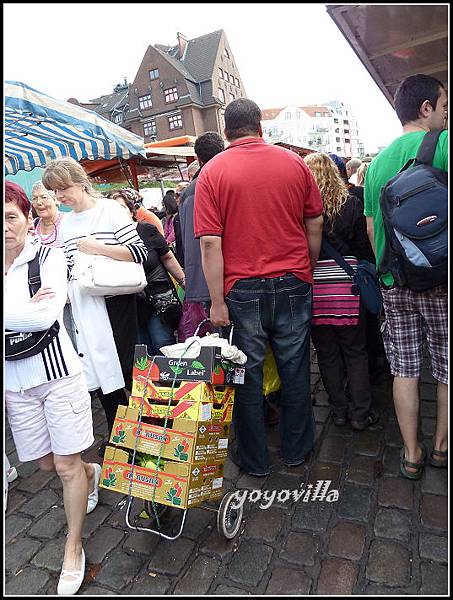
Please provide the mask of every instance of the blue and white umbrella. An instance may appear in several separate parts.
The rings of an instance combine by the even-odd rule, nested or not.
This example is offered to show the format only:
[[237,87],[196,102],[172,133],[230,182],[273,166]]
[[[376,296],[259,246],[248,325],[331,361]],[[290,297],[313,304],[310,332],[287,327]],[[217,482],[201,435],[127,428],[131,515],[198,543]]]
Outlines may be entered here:
[[37,167],[43,167],[52,159],[70,156],[78,161],[86,159],[93,160],[101,158],[108,160],[115,158],[127,159],[133,156],[147,157],[142,138],[107,120],[98,114],[67,102],[55,99],[19,82],[5,81],[5,130],[4,141],[5,163],[5,175],[12,175],[21,170],[29,171]]

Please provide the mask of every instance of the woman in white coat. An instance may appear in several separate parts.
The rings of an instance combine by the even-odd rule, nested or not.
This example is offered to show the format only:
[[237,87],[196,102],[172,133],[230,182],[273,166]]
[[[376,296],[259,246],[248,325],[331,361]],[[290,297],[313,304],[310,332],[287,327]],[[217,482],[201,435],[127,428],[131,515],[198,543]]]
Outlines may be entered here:
[[[81,538],[85,514],[94,510],[98,500],[98,484],[101,471],[100,465],[83,463],[80,453],[93,444],[93,427],[90,398],[80,361],[63,325],[63,311],[67,296],[66,260],[61,249],[42,246],[38,238],[27,235],[31,218],[29,201],[23,190],[16,184],[5,181],[5,326],[7,330],[21,333],[45,331],[57,320],[60,325],[58,333],[47,347],[37,354],[18,360],[6,360],[5,384],[7,413],[20,462],[37,460],[41,469],[49,471],[56,470],[63,484],[63,497],[68,526],[68,533],[62,570],[58,585],[58,595],[75,594],[83,581],[85,569],[85,558]],[[36,294],[31,297],[29,286],[29,263],[38,256],[41,285]]]

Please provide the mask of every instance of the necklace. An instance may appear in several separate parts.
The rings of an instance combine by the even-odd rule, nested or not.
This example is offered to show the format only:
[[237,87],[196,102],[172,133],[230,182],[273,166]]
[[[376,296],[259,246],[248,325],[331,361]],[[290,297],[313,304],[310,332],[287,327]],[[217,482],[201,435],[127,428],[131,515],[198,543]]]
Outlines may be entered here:
[[40,238],[43,245],[52,245],[57,239],[58,235],[58,231],[56,225],[56,223],[52,221],[53,230],[48,234],[44,234],[42,231],[41,220],[37,223],[36,232]]

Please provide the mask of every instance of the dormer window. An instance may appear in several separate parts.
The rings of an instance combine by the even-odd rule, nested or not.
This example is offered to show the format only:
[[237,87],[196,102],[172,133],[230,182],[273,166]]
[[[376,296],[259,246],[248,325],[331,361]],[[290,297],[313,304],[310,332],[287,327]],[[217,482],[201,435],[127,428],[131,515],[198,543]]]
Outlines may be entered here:
[[155,80],[159,78],[159,71],[158,69],[154,69],[149,71],[150,79],[151,80]]
[[113,115],[112,119],[114,123],[119,124],[121,124],[123,120],[123,116],[122,113],[118,113],[114,115]]
[[151,94],[150,94],[143,96],[139,97],[139,107],[141,110],[152,107],[152,99]]
[[177,87],[171,87],[173,88],[168,88],[164,90],[164,98],[166,103],[169,103],[174,102],[178,100],[178,96]]

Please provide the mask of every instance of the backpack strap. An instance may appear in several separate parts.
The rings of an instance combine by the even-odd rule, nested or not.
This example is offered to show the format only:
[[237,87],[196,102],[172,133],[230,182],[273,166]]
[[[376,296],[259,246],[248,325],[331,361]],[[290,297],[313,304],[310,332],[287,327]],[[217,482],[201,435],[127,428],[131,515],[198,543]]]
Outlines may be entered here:
[[426,133],[420,146],[416,158],[416,162],[419,164],[425,164],[431,166],[432,164],[436,148],[439,137],[443,130],[441,129],[437,130],[430,131]]
[[35,256],[32,260],[28,262],[28,280],[30,296],[33,297],[37,292],[41,286],[40,271],[40,259],[38,251]]
[[352,278],[355,273],[354,269],[346,262],[342,256],[330,243],[323,235],[322,242],[322,248],[325,253],[331,258]]

